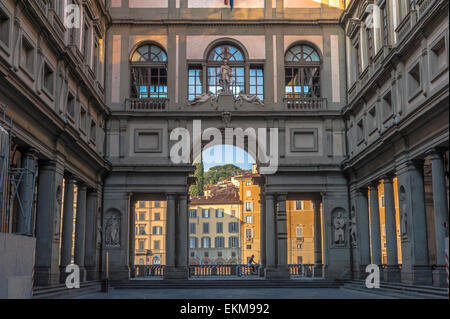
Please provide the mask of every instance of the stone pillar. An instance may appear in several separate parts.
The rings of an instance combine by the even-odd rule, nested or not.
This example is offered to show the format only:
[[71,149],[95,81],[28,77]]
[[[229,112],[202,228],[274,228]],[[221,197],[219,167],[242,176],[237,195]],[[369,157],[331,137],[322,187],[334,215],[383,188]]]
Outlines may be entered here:
[[393,175],[388,175],[384,177],[384,187],[385,209],[385,221],[386,237],[387,259],[387,267],[385,270],[385,281],[390,282],[399,282],[401,278],[400,277],[400,271],[398,263],[397,248],[397,235],[396,216],[394,196],[393,185]]
[[22,159],[22,168],[27,170],[19,186],[19,194],[21,203],[21,207],[19,207],[19,211],[17,223],[17,234],[29,235],[33,234],[32,223],[34,194],[34,188],[35,166],[36,164],[35,159],[36,151],[33,149],[29,149],[25,154]]
[[323,265],[322,260],[322,240],[320,208],[321,200],[313,200],[314,212],[314,266],[313,270],[314,274],[314,277],[322,277],[322,269]]
[[54,161],[39,162],[39,173],[38,198],[36,220],[36,251],[35,274],[35,286],[45,286],[59,283],[59,242],[55,242],[55,220],[57,212],[58,192],[61,186],[63,169]]
[[265,224],[266,262],[265,274],[266,278],[270,276],[270,272],[276,268],[276,247],[275,224],[274,197],[274,194],[265,194]]
[[445,250],[445,241],[448,236],[448,226],[449,218],[448,214],[447,191],[446,186],[443,153],[435,150],[429,154],[432,165],[432,183],[433,193],[434,215],[434,224],[436,240],[436,266],[433,272],[433,285],[442,287],[446,287],[446,281],[445,258],[444,254]]
[[135,258],[136,234],[136,202],[133,198],[131,193],[130,192],[128,201],[129,203],[130,220],[129,229],[129,261],[130,277],[133,278],[136,276]]
[[86,207],[86,225],[85,236],[86,240],[85,245],[85,258],[86,276],[87,280],[98,280],[98,274],[96,264],[96,242],[97,228],[96,224],[97,220],[97,190],[91,189],[87,192]]
[[265,223],[266,225],[265,206],[265,200],[263,195],[261,193],[259,202],[260,206],[260,268],[261,266],[260,275],[264,277],[264,270],[266,266],[266,230]]
[[375,183],[371,184],[369,189],[370,193],[370,214],[371,244],[372,264],[382,265],[381,254],[381,246],[380,223],[379,209],[378,194],[378,182],[373,182]]
[[266,279],[289,279],[289,269],[287,265],[287,230],[286,203],[286,194],[279,194],[277,197],[276,225],[276,255],[275,253],[276,261],[276,268],[272,271],[266,271]]
[[167,210],[166,233],[166,265],[164,273],[164,279],[171,279],[175,276],[175,260],[176,238],[176,205],[176,201],[175,194],[167,194]]
[[65,182],[64,194],[63,211],[62,234],[61,252],[60,271],[60,282],[64,284],[67,274],[65,271],[67,265],[71,263],[72,254],[73,238],[73,219],[74,197],[74,185],[75,181],[70,177],[66,177]]
[[398,165],[398,169],[397,173],[398,179],[401,227],[402,245],[402,268],[401,272],[402,282],[417,285],[432,285],[432,276],[431,269],[429,265],[428,246],[426,223],[425,198],[424,190],[423,169],[423,161],[415,161],[407,160]]
[[359,279],[365,279],[367,275],[365,271],[366,267],[371,263],[370,250],[370,238],[369,223],[368,200],[368,188],[358,189],[355,192],[355,213],[357,232],[357,243],[358,247],[357,252],[357,262],[359,266]]
[[84,183],[79,183],[77,191],[77,201],[76,216],[75,235],[75,239],[74,256],[75,264],[79,267],[80,271],[80,281],[85,281],[86,279],[85,259],[86,225],[86,196],[87,188]]
[[188,268],[189,263],[188,258],[189,245],[188,224],[188,204],[187,195],[183,194],[178,197],[178,210],[176,216],[176,256],[175,260],[176,266],[176,279],[188,279],[189,275]]

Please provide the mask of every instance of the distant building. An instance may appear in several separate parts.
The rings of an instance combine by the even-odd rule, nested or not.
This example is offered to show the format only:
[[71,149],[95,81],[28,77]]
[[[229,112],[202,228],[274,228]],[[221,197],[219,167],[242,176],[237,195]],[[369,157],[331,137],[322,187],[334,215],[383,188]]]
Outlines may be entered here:
[[237,191],[208,196],[191,197],[189,209],[189,264],[194,265],[227,264],[239,264],[241,259],[240,252],[240,243],[241,213],[240,202]]

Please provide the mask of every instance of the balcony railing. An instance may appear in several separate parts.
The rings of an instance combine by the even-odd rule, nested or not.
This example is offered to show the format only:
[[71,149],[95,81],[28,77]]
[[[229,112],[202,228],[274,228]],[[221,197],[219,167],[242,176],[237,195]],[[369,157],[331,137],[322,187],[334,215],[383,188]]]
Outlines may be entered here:
[[284,100],[286,107],[287,110],[310,111],[315,111],[326,110],[327,102],[328,101],[324,98],[304,98],[298,97],[300,98],[285,98]]
[[135,266],[136,270],[136,277],[146,277],[163,276],[164,274],[164,270],[165,266],[163,265],[137,265]]
[[427,11],[435,2],[435,0],[417,0],[416,3],[416,7],[418,18],[421,18]]
[[258,277],[260,273],[260,266],[258,265],[251,266],[245,265],[190,265],[189,268],[189,273],[190,277],[201,277],[218,276],[225,277],[229,276],[242,277]]
[[398,39],[399,42],[403,40],[403,39],[417,22],[416,10],[410,10],[409,12],[400,23],[398,27],[396,28],[395,32],[397,33]]
[[126,99],[126,110],[129,111],[163,111],[167,110],[168,99],[166,98],[147,98],[145,99],[137,98]]
[[289,268],[290,274],[291,276],[308,277],[313,277],[313,264],[292,264],[288,266]]

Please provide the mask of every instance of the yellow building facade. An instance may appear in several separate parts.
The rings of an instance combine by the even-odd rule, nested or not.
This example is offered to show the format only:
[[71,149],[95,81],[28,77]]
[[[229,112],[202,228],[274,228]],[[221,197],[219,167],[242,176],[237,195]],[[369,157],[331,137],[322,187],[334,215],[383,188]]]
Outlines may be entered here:
[[135,207],[135,265],[165,265],[166,261],[166,240],[166,210],[167,206],[165,201],[137,201]]

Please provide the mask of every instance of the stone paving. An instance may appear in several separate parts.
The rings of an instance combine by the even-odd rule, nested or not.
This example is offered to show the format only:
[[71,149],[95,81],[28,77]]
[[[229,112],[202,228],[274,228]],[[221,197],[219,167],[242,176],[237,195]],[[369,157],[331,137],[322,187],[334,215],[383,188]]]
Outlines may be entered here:
[[384,296],[338,288],[274,288],[262,289],[258,288],[240,289],[226,288],[228,289],[110,289],[108,293],[96,293],[78,297],[78,299],[393,299]]

